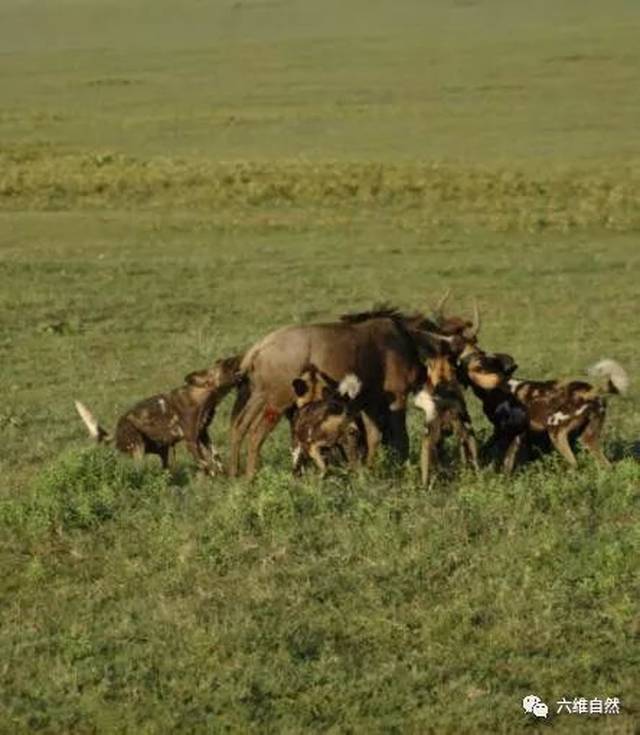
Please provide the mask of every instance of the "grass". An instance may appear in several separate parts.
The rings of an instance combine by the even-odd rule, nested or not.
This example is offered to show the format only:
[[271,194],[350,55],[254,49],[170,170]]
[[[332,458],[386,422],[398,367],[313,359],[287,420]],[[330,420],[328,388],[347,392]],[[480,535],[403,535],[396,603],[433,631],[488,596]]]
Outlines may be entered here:
[[[535,732],[548,725],[560,732],[635,732],[640,715],[637,693],[640,641],[640,417],[635,378],[640,372],[637,314],[639,191],[637,7],[631,0],[522,4],[458,2],[287,2],[147,3],[6,0],[0,10],[2,62],[0,129],[0,353],[3,395],[0,418],[0,732],[290,732]],[[612,472],[601,472],[584,453],[573,473],[552,456],[507,480],[486,469],[477,477],[463,472],[425,492],[417,484],[418,415],[411,413],[412,455],[409,470],[396,470],[381,460],[370,473],[291,479],[287,431],[281,426],[263,449],[264,467],[255,482],[197,479],[183,449],[175,476],[164,475],[151,458],[140,467],[88,443],[72,399],[84,400],[108,427],[134,400],[177,385],[187,372],[245,348],[277,325],[322,320],[384,300],[427,310],[448,286],[455,292],[451,310],[466,312],[477,295],[484,315],[481,345],[514,354],[524,377],[583,377],[586,366],[605,356],[618,359],[632,376],[632,393],[609,404],[605,451],[616,461]],[[555,714],[557,699],[621,697],[624,714],[600,718]],[[536,723],[522,713],[521,698],[534,691],[550,704],[550,723]],[[228,400],[211,430],[223,453],[227,450]],[[489,427],[469,396],[474,424],[484,439]]]
[[[548,700],[569,696],[620,696],[630,710],[620,723],[632,727],[638,654],[637,567],[628,563],[640,550],[637,524],[628,513],[638,513],[638,463],[625,459],[609,474],[592,467],[571,476],[553,461],[507,482],[490,473],[426,494],[405,478],[340,478],[324,483],[292,481],[286,469],[268,468],[253,486],[222,481],[215,486],[172,487],[151,471],[134,492],[113,477],[131,477],[132,470],[108,454],[84,452],[63,456],[38,485],[31,502],[16,501],[6,556],[13,561],[2,632],[7,646],[2,692],[12,731],[320,731],[514,731],[528,724],[518,707],[523,691],[541,691]],[[94,512],[78,523],[78,497],[59,491],[79,486],[94,499]],[[58,497],[53,534],[44,534],[42,507],[51,515],[50,497]],[[108,486],[112,495],[108,515],[100,488]],[[585,721],[586,731],[600,732],[603,723]],[[572,723],[557,718],[555,723],[563,732]]]
[[564,168],[533,174],[511,168],[465,167],[434,163],[429,165],[294,161],[217,163],[167,159],[138,160],[110,153],[63,155],[40,148],[10,149],[0,154],[0,208],[11,211],[29,208],[52,210],[112,208],[198,210],[275,209],[275,214],[300,215],[310,208],[350,215],[356,206],[362,211],[384,208],[397,218],[403,215],[426,225],[475,224],[500,231],[515,230],[567,229],[594,227],[626,231],[640,228],[640,168],[631,164],[616,167]]

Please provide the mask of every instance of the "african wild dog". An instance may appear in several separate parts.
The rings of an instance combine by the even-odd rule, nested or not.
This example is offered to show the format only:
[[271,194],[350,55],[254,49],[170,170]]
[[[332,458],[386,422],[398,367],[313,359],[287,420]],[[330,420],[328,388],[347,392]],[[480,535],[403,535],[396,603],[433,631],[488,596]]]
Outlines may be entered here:
[[424,412],[424,429],[420,460],[421,478],[423,486],[428,486],[430,470],[442,450],[443,439],[448,435],[455,434],[459,442],[461,457],[465,463],[471,464],[474,469],[478,470],[478,454],[475,436],[464,398],[463,390],[458,380],[456,370],[456,359],[461,346],[451,344],[451,340],[442,340],[441,346],[435,355],[427,358],[427,380],[415,397],[414,404]]
[[599,463],[606,467],[610,464],[599,445],[606,412],[606,396],[610,394],[624,394],[628,386],[628,375],[617,362],[607,359],[600,361],[589,370],[590,375],[607,380],[603,387],[595,387],[583,381],[537,381],[512,379],[517,365],[511,356],[498,353],[492,354],[473,348],[462,355],[460,372],[463,380],[469,385],[482,402],[484,413],[494,426],[494,434],[490,442],[502,455],[502,466],[506,473],[512,472],[519,451],[523,443],[531,444],[547,438],[568,463],[574,468],[577,464],[569,441],[578,438]]
[[308,458],[313,460],[323,476],[327,468],[327,460],[331,458],[333,450],[338,450],[352,468],[362,456],[364,448],[363,444],[364,430],[359,416],[361,408],[356,399],[361,394],[362,385],[358,377],[352,373],[347,375],[338,383],[321,371],[314,365],[307,365],[299,377],[292,381],[292,386],[296,395],[296,409],[292,419],[293,461],[293,473],[299,474]]
[[155,395],[139,402],[119,418],[113,435],[102,427],[83,403],[76,401],[75,406],[90,434],[97,442],[114,443],[118,450],[138,459],[147,454],[159,455],[163,468],[169,467],[169,455],[175,444],[184,439],[188,449],[202,471],[212,475],[223,470],[219,456],[208,435],[208,428],[214,416],[217,404],[240,380],[239,368],[240,356],[217,360],[210,369],[192,372],[186,376],[184,385],[169,392]]

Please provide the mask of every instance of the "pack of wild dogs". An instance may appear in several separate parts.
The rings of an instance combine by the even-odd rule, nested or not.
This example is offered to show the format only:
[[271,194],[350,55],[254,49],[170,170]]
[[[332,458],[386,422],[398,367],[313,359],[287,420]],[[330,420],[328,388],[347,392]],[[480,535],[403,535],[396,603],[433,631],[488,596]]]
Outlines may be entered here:
[[[600,445],[608,395],[626,393],[629,377],[615,360],[603,359],[588,370],[595,384],[577,380],[533,380],[513,378],[518,366],[512,355],[484,351],[479,345],[480,314],[476,303],[471,320],[445,314],[446,293],[430,317],[419,313],[407,314],[385,306],[366,312],[345,315],[333,322],[282,327],[268,334],[242,354],[219,359],[209,368],[189,373],[180,387],[140,401],[120,417],[112,434],[101,426],[86,406],[76,400],[76,407],[92,437],[99,442],[113,442],[119,450],[136,458],[156,453],[166,469],[171,465],[175,446],[183,440],[202,473],[239,475],[242,445],[248,444],[245,473],[250,478],[256,473],[262,444],[283,416],[291,427],[293,473],[298,474],[313,463],[323,475],[331,464],[371,465],[380,444],[388,446],[402,462],[410,455],[405,413],[410,402],[424,414],[419,470],[425,487],[441,459],[445,437],[451,436],[458,444],[461,462],[478,470],[481,456],[508,474],[534,450],[557,450],[570,466],[577,466],[572,444],[578,439],[602,466],[610,465]],[[229,457],[226,469],[207,432],[221,400],[232,391],[236,391],[231,420]],[[494,433],[480,451],[465,400],[468,388],[479,401]]]

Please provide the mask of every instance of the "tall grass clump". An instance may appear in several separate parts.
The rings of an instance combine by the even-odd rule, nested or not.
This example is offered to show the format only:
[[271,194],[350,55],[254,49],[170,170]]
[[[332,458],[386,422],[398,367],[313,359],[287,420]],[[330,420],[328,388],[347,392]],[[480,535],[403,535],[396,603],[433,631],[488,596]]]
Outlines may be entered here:
[[100,447],[80,450],[76,449],[64,453],[46,467],[37,475],[25,496],[9,499],[1,506],[2,520],[9,525],[34,530],[43,530],[47,528],[68,529],[89,529],[111,519],[124,507],[133,507],[159,495],[168,488],[168,475],[158,468],[127,461],[109,448]]
[[158,208],[207,210],[232,207],[254,208],[371,207],[412,212],[430,224],[473,223],[497,230],[565,230],[595,227],[624,231],[640,227],[640,169],[637,161],[607,166],[576,166],[527,171],[514,167],[473,165],[433,162],[397,163],[282,160],[267,163],[255,161],[214,161],[171,158],[140,159],[115,153],[64,153],[37,147],[0,149],[0,210],[30,209],[61,210],[77,208]]

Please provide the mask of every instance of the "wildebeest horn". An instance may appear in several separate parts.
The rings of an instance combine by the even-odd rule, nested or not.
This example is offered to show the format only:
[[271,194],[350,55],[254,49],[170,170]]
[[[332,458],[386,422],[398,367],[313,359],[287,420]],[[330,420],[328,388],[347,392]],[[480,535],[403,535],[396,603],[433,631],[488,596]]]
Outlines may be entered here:
[[443,313],[444,307],[447,301],[451,295],[451,290],[452,289],[448,288],[438,302],[434,310],[434,313],[437,318],[443,318]]
[[436,340],[442,341],[451,344],[455,341],[455,336],[447,336],[439,333],[428,331],[422,333],[427,337]]
[[473,338],[477,336],[479,332],[480,326],[480,314],[477,299],[474,299],[474,304],[473,321],[470,327],[465,330],[464,336],[468,338]]

